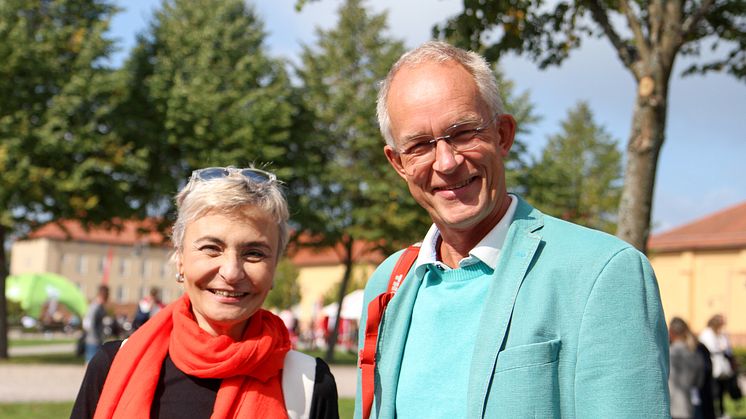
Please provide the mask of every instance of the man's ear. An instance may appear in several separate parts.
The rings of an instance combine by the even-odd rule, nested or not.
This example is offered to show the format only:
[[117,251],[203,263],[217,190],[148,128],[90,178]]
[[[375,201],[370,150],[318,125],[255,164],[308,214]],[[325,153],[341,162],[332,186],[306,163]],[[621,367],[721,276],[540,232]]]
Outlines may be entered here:
[[395,151],[391,146],[387,145],[384,148],[384,152],[388,160],[391,165],[402,178],[406,180],[406,174],[403,168],[400,154]]
[[512,115],[506,114],[498,116],[498,123],[497,127],[499,138],[498,147],[504,159],[507,157],[513,144],[516,130],[516,122]]

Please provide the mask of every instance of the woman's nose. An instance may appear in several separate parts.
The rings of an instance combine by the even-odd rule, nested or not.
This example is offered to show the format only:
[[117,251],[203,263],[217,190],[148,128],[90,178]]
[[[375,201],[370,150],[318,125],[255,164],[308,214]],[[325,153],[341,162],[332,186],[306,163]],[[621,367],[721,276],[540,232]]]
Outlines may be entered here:
[[224,255],[219,270],[219,274],[223,277],[226,282],[236,282],[244,279],[245,275],[243,268],[243,264],[240,258],[235,255],[230,254],[230,252]]

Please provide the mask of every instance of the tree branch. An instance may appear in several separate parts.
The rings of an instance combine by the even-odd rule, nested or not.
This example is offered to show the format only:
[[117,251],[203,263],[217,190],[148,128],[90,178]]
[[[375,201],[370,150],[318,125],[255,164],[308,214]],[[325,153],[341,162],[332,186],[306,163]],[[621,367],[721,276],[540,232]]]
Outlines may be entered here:
[[[632,31],[635,41],[635,43],[640,53],[644,56],[648,56],[650,52],[650,46],[649,39],[645,37],[640,22],[634,12],[631,8],[628,0],[620,0],[619,5],[627,20],[628,25]],[[655,27],[651,25],[652,32],[655,33]]]
[[714,0],[704,0],[699,7],[691,14],[686,18],[682,26],[681,33],[681,40],[686,39],[694,30],[694,29],[704,16],[708,13],[710,9],[714,4]]
[[625,42],[617,33],[611,24],[603,6],[599,2],[599,0],[589,0],[587,4],[593,18],[602,29],[616,50],[618,55],[625,66],[629,68],[634,72],[634,64],[636,59]]

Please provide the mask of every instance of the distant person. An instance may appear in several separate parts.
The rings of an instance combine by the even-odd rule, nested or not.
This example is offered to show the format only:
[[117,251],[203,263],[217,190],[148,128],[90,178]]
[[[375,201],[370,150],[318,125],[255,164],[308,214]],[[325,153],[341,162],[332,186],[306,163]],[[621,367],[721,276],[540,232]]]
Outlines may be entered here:
[[703,366],[703,378],[696,394],[699,396],[699,399],[693,399],[694,411],[694,419],[716,419],[714,407],[713,387],[712,364],[710,353],[706,346],[698,340],[696,350]]
[[177,214],[172,237],[178,282],[184,287],[184,295],[162,309],[126,340],[107,343],[89,364],[71,415],[75,418],[204,418],[338,418],[337,393],[335,381],[326,362],[292,350],[287,329],[279,317],[261,308],[273,284],[277,264],[287,244],[288,210],[280,185],[274,174],[256,169],[228,168],[197,169],[176,197]]
[[717,314],[708,319],[707,326],[700,334],[698,339],[706,346],[710,353],[712,363],[713,389],[714,398],[717,402],[716,414],[719,416],[725,416],[725,407],[723,401],[724,394],[728,389],[728,385],[735,372],[732,367],[731,361],[732,357],[732,348],[728,338],[724,331],[726,322],[724,315]]
[[149,294],[145,296],[139,301],[133,321],[132,326],[133,330],[137,330],[141,326],[149,319],[155,315],[161,309],[165,306],[162,302],[161,297],[161,289],[155,286],[150,288]]
[[699,402],[699,395],[698,390],[704,380],[704,365],[696,351],[697,341],[690,331],[688,326],[684,320],[675,316],[671,321],[669,327],[670,351],[670,372],[668,380],[671,406],[671,415],[673,419],[690,419],[694,417],[694,410],[693,399]]
[[105,306],[108,301],[110,292],[108,285],[100,285],[94,299],[90,305],[86,314],[82,322],[83,329],[85,333],[84,341],[85,343],[85,357],[86,363],[90,362],[94,355],[96,354],[103,344],[105,336],[105,324],[106,310]]

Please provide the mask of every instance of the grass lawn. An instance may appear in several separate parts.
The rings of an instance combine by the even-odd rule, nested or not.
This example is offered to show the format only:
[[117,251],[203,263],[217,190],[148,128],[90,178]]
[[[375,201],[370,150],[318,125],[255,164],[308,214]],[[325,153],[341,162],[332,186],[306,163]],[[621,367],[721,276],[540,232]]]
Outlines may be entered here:
[[[338,351],[335,352],[334,361],[332,364],[341,365],[357,365],[357,353],[349,352]],[[311,356],[316,357],[323,359],[325,355],[325,351],[321,350],[301,350],[301,352],[305,353]]]
[[[0,418],[9,419],[45,419],[68,418],[74,402],[48,402],[46,403],[14,403],[0,404]],[[746,399],[735,403],[729,399],[727,399],[728,412],[732,419],[746,419]],[[348,419],[353,417],[354,407],[354,399],[348,398],[343,398],[339,400],[339,410],[341,419]]]
[[32,403],[6,403],[0,404],[0,417],[7,419],[46,419],[69,418],[73,403],[72,401],[69,402],[54,402]]
[[[5,364],[45,364],[68,365],[84,365],[84,357],[78,357],[71,353],[57,353],[55,354],[23,355],[13,356],[5,360],[0,360],[0,363]],[[0,414],[0,418],[5,417]]]
[[61,344],[74,343],[78,340],[73,337],[69,337],[71,338],[55,339],[34,338],[24,339],[13,339],[9,340],[9,347],[41,346],[44,345]]
[[[4,404],[0,403],[0,418],[7,419],[46,419],[69,418],[73,403],[74,402],[65,402],[23,403],[10,403]],[[348,398],[339,400],[340,419],[348,419],[353,417],[354,407],[354,399]]]

